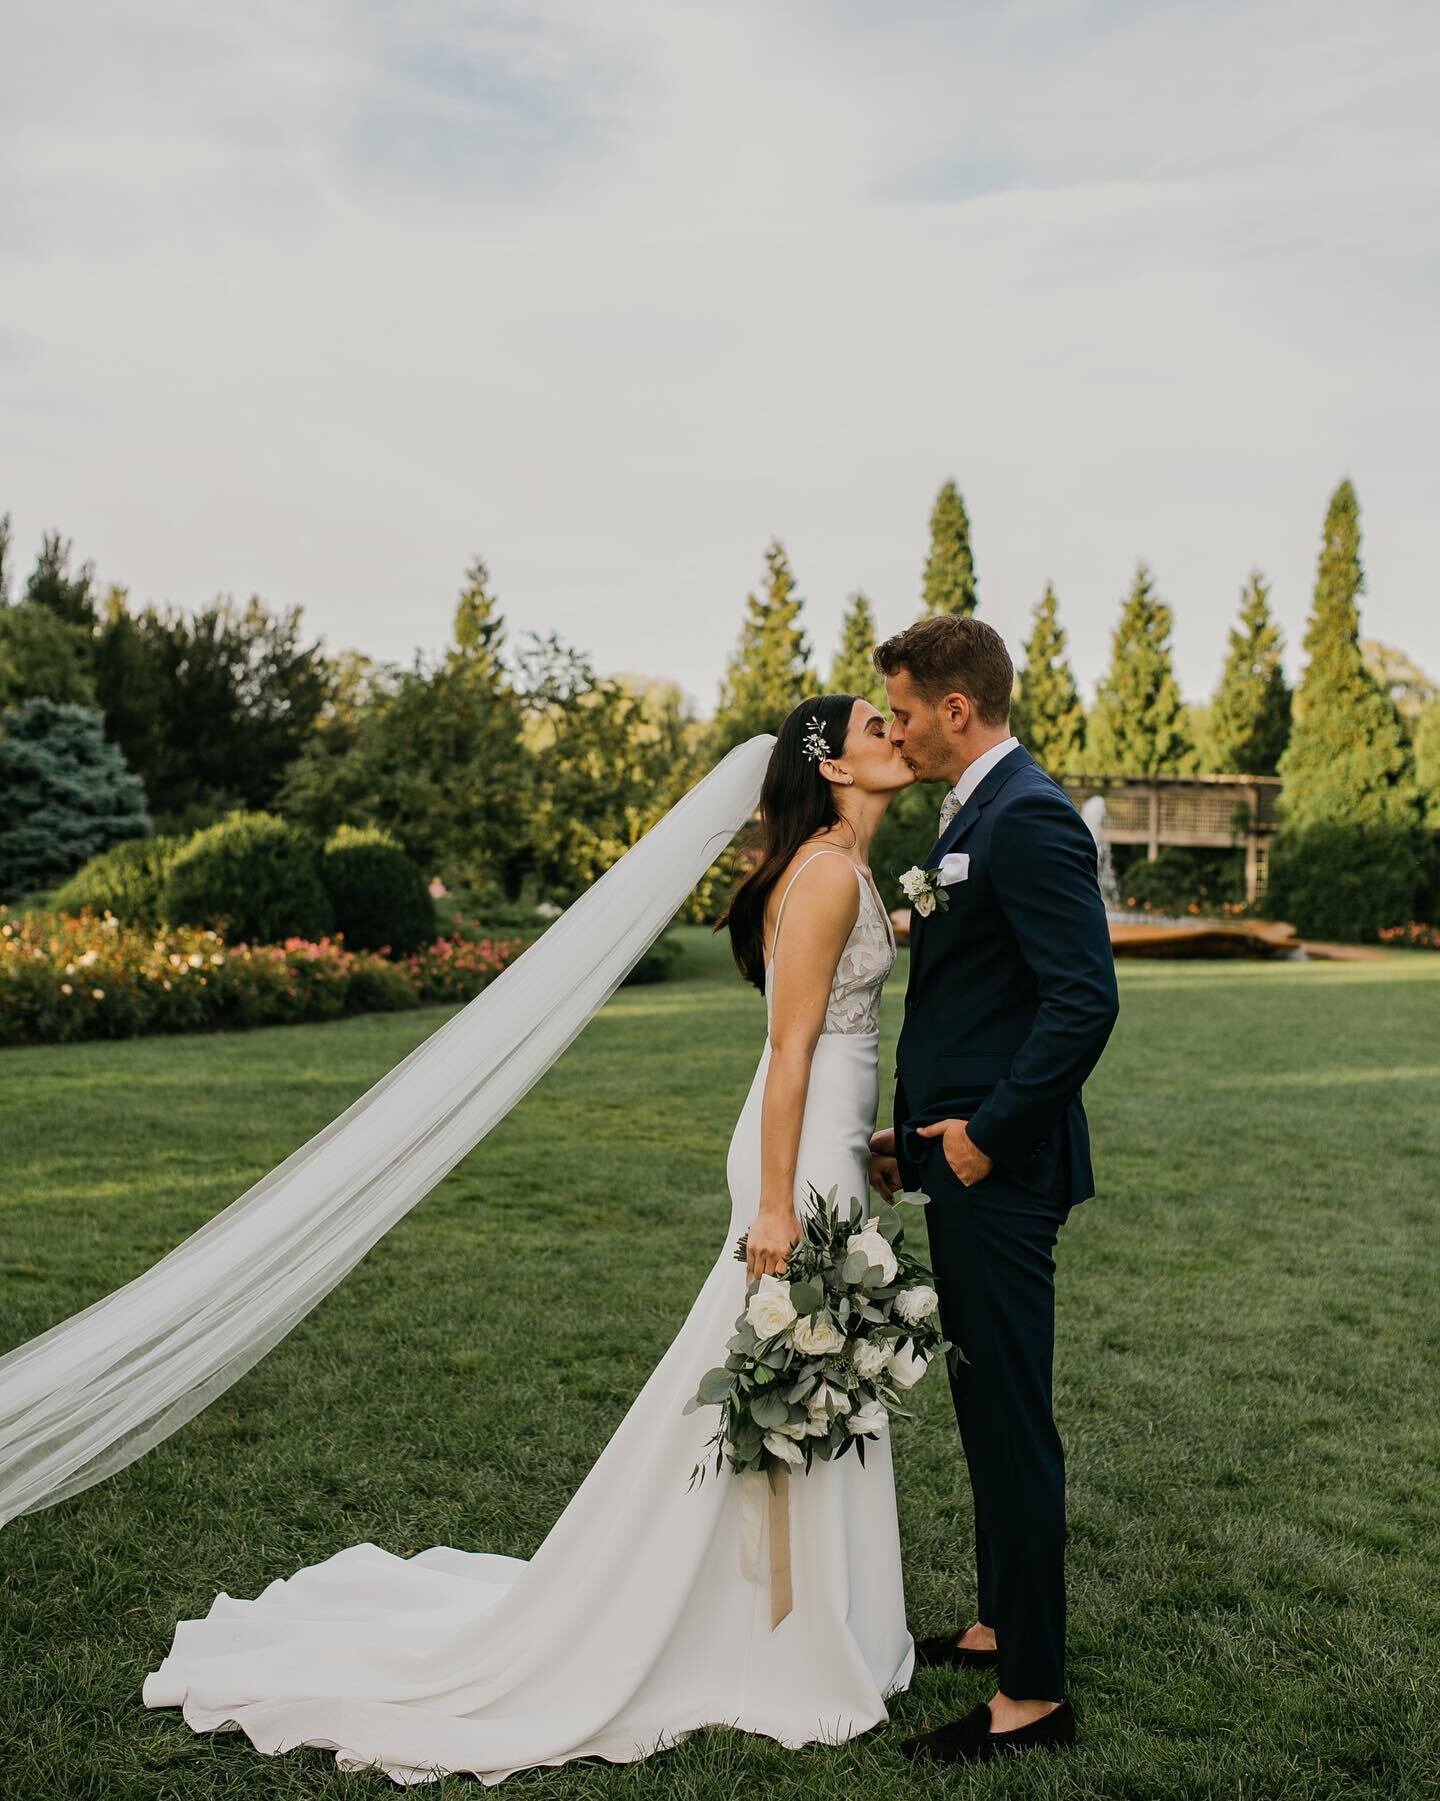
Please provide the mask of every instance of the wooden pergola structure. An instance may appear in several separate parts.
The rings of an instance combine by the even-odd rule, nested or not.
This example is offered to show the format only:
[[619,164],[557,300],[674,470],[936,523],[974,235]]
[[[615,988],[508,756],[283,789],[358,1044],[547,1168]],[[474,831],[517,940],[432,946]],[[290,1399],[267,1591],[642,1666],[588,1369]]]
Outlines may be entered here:
[[1144,778],[1105,776],[1059,778],[1078,808],[1097,793],[1105,799],[1108,837],[1112,844],[1145,845],[1147,860],[1154,860],[1161,845],[1245,850],[1245,897],[1254,902],[1263,886],[1270,841],[1275,832],[1277,803],[1282,784],[1278,777],[1215,775],[1160,775]]

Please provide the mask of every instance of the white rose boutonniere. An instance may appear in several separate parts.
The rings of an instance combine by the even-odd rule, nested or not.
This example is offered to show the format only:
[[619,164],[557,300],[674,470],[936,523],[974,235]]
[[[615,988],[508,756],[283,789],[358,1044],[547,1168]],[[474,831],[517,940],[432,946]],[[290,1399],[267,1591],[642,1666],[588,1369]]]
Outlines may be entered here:
[[922,918],[930,916],[938,908],[943,911],[948,908],[949,898],[945,888],[939,884],[938,871],[915,866],[899,875],[899,885],[915,911]]

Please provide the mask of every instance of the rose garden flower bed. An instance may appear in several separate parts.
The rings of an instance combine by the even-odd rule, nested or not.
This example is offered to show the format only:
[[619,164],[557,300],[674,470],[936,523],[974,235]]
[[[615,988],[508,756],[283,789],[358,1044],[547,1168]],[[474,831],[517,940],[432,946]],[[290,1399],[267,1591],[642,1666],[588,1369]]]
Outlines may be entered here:
[[394,962],[377,952],[349,952],[339,937],[312,941],[294,937],[274,945],[227,944],[214,930],[195,928],[156,929],[123,924],[111,914],[0,913],[0,1043],[17,1045],[166,1032],[290,1023],[472,999],[525,947],[520,938],[442,938]]

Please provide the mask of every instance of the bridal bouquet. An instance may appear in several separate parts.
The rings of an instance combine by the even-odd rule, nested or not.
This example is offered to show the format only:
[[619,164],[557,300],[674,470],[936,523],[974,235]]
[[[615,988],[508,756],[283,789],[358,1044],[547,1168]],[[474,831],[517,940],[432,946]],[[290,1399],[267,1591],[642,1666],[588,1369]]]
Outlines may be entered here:
[[[952,1351],[940,1331],[931,1272],[905,1249],[900,1206],[927,1204],[925,1193],[903,1191],[866,1224],[859,1199],[839,1209],[834,1188],[824,1197],[811,1185],[814,1208],[803,1221],[803,1237],[790,1256],[786,1277],[764,1276],[752,1281],[723,1367],[707,1371],[684,1412],[715,1404],[723,1411],[712,1441],[717,1475],[726,1459],[736,1472],[770,1472],[843,1456],[853,1445],[863,1464],[865,1441],[883,1433],[902,1393],[915,1385],[935,1355]],[[692,1483],[705,1474],[708,1456],[692,1471]],[[745,1260],[746,1238],[741,1236],[736,1257]]]

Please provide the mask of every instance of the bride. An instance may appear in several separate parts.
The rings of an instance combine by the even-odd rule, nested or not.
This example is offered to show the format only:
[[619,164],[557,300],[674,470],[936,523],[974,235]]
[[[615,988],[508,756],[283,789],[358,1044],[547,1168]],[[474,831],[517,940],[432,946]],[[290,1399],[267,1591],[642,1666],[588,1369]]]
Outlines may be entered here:
[[[238,1728],[270,1755],[304,1744],[333,1748],[342,1769],[380,1768],[402,1786],[467,1771],[493,1784],[522,1769],[591,1757],[625,1763],[710,1723],[732,1725],[791,1745],[846,1739],[887,1719],[886,1696],[908,1685],[915,1651],[905,1621],[895,1500],[887,1439],[790,1482],[792,1611],[772,1630],[768,1588],[741,1549],[753,1529],[751,1479],[725,1475],[687,1486],[712,1425],[681,1410],[733,1330],[748,1276],[784,1271],[809,1187],[863,1197],[877,1099],[878,1009],[896,945],[867,865],[867,849],[893,795],[912,779],[874,706],[852,695],[827,695],[796,708],[777,736],[761,790],[762,857],[735,894],[727,920],[738,967],[765,995],[769,1033],[730,1144],[727,1167],[732,1209],[716,1261],[680,1331],[567,1508],[529,1562],[442,1546],[403,1559],[366,1542],[270,1583],[254,1601],[217,1595],[206,1618],[178,1622],[170,1652],[143,1685],[147,1707],[179,1707],[194,1730]],[[749,1232],[746,1268],[732,1253],[740,1232]]]

